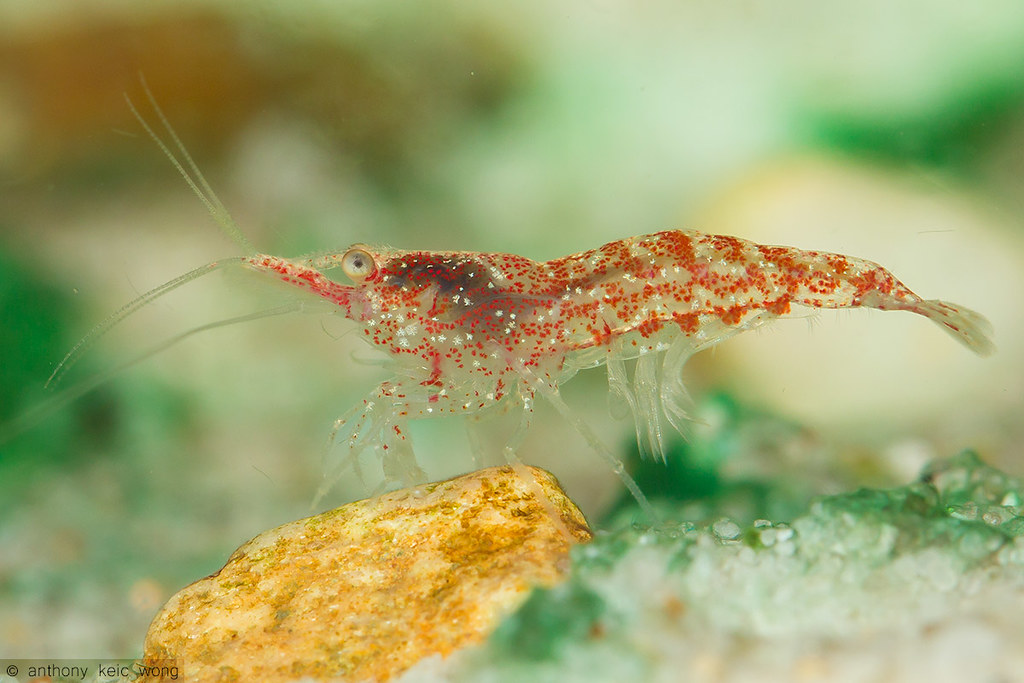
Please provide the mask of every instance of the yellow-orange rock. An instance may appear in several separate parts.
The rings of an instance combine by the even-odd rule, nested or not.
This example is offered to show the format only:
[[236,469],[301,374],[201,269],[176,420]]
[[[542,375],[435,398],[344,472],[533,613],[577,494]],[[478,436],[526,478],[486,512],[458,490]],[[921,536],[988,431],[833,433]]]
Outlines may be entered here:
[[426,656],[446,654],[486,638],[501,617],[520,605],[533,585],[551,586],[567,571],[569,545],[591,539],[585,519],[548,472],[534,468],[495,467],[439,483],[416,487],[361,501],[268,531],[239,548],[220,571],[187,587],[171,598],[151,624],[145,643],[146,660],[178,659],[188,681],[290,681],[305,677],[384,681]]

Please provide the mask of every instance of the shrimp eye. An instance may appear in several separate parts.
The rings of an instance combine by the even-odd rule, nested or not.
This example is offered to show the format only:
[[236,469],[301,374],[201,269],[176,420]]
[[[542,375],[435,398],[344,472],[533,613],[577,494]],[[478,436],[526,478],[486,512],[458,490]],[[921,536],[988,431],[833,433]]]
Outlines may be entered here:
[[353,247],[346,252],[342,258],[341,263],[341,267],[346,276],[355,281],[363,280],[371,276],[375,271],[376,267],[373,258],[370,253],[361,248]]

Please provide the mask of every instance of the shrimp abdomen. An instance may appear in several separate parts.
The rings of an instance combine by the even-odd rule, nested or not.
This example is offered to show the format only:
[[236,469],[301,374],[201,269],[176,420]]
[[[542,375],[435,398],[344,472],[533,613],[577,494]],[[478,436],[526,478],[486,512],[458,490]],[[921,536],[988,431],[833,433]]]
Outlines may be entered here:
[[[785,247],[761,246],[731,237],[711,236],[704,241],[711,243],[719,256],[724,252],[746,267],[746,275],[759,282],[765,308],[774,312],[787,312],[790,303],[821,308],[866,307],[881,310],[907,310],[927,317],[967,348],[981,356],[991,355],[996,350],[991,338],[992,326],[984,316],[966,307],[938,300],[925,300],[912,291],[885,268],[869,260],[824,252],[808,251]],[[751,257],[751,247],[758,258],[756,264]],[[723,243],[732,249],[721,249]]]

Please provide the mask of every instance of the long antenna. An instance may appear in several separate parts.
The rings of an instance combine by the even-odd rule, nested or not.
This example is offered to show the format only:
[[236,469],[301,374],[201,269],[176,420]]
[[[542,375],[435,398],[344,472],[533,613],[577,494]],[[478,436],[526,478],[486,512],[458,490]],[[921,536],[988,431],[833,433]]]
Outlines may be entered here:
[[234,257],[211,263],[189,272],[146,292],[128,303],[95,326],[81,339],[75,345],[58,364],[44,386],[49,387],[56,384],[93,344],[109,330],[133,313],[164,294],[212,271],[243,262],[246,257]]
[[[222,231],[250,255],[257,253],[255,248],[239,229],[174,130],[152,93],[143,75],[139,73],[140,82],[150,104],[177,151],[185,161],[184,165],[169,145],[159,136],[142,116],[126,92],[125,99],[131,112],[149,136],[170,161],[199,199],[206,207]],[[109,330],[140,308],[166,293],[209,272],[243,261],[245,257],[234,257],[203,266],[150,290],[127,304],[90,330],[67,354],[58,364],[46,383],[47,387],[55,385],[90,347]]]
[[[139,77],[146,96],[183,163],[168,144],[159,136],[141,115],[126,93],[125,99],[130,110],[148,135],[170,161],[211,214],[220,229],[250,256],[258,252],[239,229],[222,203],[175,132],[140,72]],[[88,392],[115,374],[188,337],[208,329],[301,310],[302,304],[289,304],[258,312],[202,325],[175,336],[135,358],[112,369],[79,383],[7,424],[0,425],[0,444],[5,443],[18,434],[32,427],[54,411]],[[216,270],[241,264],[246,260],[247,256],[236,256],[207,264],[152,289],[126,304],[95,326],[74,346],[56,366],[46,383],[46,387],[54,387],[78,360],[107,332],[136,311],[163,295],[191,281]]]
[[168,136],[186,164],[181,162],[172,150],[152,128],[140,114],[126,92],[125,97],[128,107],[150,137],[175,167],[189,186],[206,207],[222,231],[233,241],[242,247],[247,254],[251,255],[257,253],[256,249],[241,231],[202,173],[185,146],[177,135],[149,88],[144,76],[140,73],[139,77],[146,96]]
[[[301,302],[290,302],[279,306],[223,320],[207,323],[178,334],[149,349],[143,353],[75,385],[5,424],[0,424],[0,444],[4,444],[16,436],[36,426],[49,416],[64,406],[86,394],[116,375],[182,341],[187,338],[208,330],[243,322],[301,311],[305,305]],[[77,357],[87,345],[83,345],[84,339],[61,364],[65,370],[70,364],[69,358],[73,355]],[[60,377],[56,371],[55,377],[51,377],[50,384]],[[86,339],[94,340],[95,329]],[[208,268],[204,268],[198,273],[209,272]],[[140,298],[139,302],[146,303]]]

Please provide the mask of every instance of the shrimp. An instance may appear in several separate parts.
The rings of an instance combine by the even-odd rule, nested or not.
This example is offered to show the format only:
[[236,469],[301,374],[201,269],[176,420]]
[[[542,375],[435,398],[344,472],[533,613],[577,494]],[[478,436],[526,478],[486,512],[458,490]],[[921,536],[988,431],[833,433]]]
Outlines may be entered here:
[[[676,230],[619,240],[589,251],[541,263],[510,254],[395,250],[358,244],[341,253],[291,260],[261,255],[244,259],[244,267],[268,274],[336,304],[346,317],[360,324],[365,340],[386,351],[403,371],[364,400],[361,408],[336,423],[335,432],[346,426],[351,448],[377,447],[391,475],[418,475],[407,442],[407,421],[435,416],[483,411],[515,395],[527,422],[537,392],[564,408],[557,389],[579,370],[606,364],[612,390],[625,397],[632,411],[641,448],[664,460],[662,415],[680,432],[686,415],[681,367],[693,353],[791,312],[794,306],[821,308],[867,307],[882,310],[905,310],[925,316],[977,354],[988,355],[994,350],[987,321],[971,310],[941,301],[921,299],[881,266],[869,261],[835,254],[759,244],[733,237]],[[353,284],[341,285],[323,275],[337,266]],[[627,382],[624,361],[636,358],[637,363],[632,384]],[[593,434],[574,419],[569,419],[594,444]]]
[[[135,114],[225,229],[249,254],[208,264],[142,295],[99,325],[68,354],[54,373],[57,377],[102,333],[154,299],[207,273],[226,267],[241,267],[277,279],[334,305],[340,314],[357,324],[366,342],[389,355],[396,373],[333,424],[329,442],[343,441],[348,455],[328,472],[317,496],[318,501],[349,466],[358,472],[361,454],[370,451],[380,458],[386,481],[401,485],[424,480],[409,441],[409,421],[448,415],[485,415],[504,405],[518,410],[518,421],[504,448],[506,459],[518,465],[518,450],[529,428],[536,395],[546,398],[610,465],[648,514],[651,508],[620,460],[564,402],[558,388],[583,369],[606,365],[610,391],[625,400],[633,416],[640,450],[664,461],[667,426],[683,432],[689,402],[680,376],[683,365],[694,353],[792,312],[796,307],[904,310],[927,317],[969,349],[982,356],[992,353],[991,326],[979,313],[944,301],[922,299],[877,263],[838,254],[762,245],[734,237],[675,230],[617,240],[595,249],[543,262],[505,253],[403,250],[356,244],[345,250],[290,259],[252,252],[154,103],[156,109],[192,174],[139,116]],[[328,278],[327,273],[340,268],[348,283]],[[637,360],[630,379],[625,362]]]

